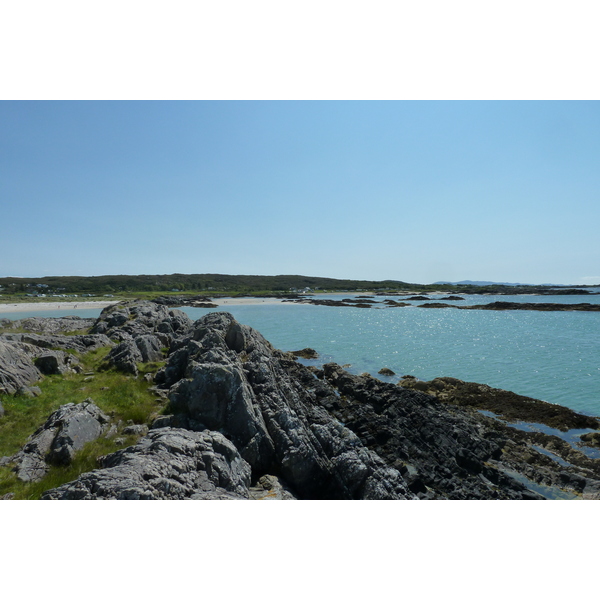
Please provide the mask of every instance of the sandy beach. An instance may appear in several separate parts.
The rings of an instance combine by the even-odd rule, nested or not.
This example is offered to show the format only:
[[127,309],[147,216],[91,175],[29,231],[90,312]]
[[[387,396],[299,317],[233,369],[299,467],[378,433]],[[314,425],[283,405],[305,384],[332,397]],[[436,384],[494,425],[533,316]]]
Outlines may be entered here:
[[246,298],[218,298],[211,300],[211,302],[220,306],[247,305],[264,305],[281,304],[283,299],[277,298],[252,298],[248,297]]
[[66,309],[101,309],[117,303],[117,301],[83,301],[81,302],[57,302],[13,303],[8,304],[4,303],[0,304],[0,314],[4,313],[25,312]]

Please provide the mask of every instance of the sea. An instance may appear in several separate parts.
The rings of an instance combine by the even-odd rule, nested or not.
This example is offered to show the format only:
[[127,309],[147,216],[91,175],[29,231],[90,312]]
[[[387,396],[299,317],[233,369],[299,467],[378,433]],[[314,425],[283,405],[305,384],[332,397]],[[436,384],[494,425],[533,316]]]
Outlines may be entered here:
[[[288,351],[310,347],[318,352],[320,358],[301,362],[317,365],[335,361],[355,374],[368,373],[385,381],[396,382],[405,374],[426,380],[445,375],[485,384],[567,407],[584,414],[600,416],[600,312],[555,312],[520,310],[495,311],[457,310],[450,308],[419,308],[426,301],[412,301],[409,307],[369,308],[316,306],[286,302],[274,304],[266,302],[253,305],[228,305],[225,309],[239,321],[258,330],[277,348]],[[491,302],[600,303],[600,295],[585,294],[562,296],[513,295],[462,295],[464,300],[443,302],[458,305],[486,304]],[[71,310],[7,313],[0,315],[4,318],[19,319],[29,316],[62,316],[69,314],[85,317],[97,317],[100,309]],[[184,307],[183,311],[193,319],[224,308],[210,309]],[[353,298],[360,294],[318,294],[318,298]],[[388,299],[406,302],[402,296],[374,296],[377,301]],[[379,376],[378,371],[384,367],[393,371],[393,376]],[[443,295],[429,295],[429,301],[440,301]]]

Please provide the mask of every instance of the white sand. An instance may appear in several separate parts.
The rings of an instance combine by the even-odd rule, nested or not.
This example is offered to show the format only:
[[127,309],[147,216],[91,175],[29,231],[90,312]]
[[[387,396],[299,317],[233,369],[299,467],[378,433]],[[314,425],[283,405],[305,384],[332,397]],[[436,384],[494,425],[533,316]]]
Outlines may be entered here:
[[83,301],[79,302],[56,302],[24,303],[0,304],[0,313],[27,312],[63,309],[100,309],[117,303],[119,301]]
[[220,306],[247,305],[264,305],[281,304],[283,299],[273,298],[217,298],[211,300],[211,302]]

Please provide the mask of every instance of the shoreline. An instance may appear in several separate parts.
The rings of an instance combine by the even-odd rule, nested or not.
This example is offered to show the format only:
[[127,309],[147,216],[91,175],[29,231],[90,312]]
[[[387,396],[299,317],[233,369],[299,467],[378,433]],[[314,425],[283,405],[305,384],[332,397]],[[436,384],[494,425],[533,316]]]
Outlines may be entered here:
[[118,303],[118,301],[82,301],[80,302],[47,302],[9,303],[11,304],[0,303],[0,314],[7,313],[41,311],[52,310],[75,309],[101,309]]

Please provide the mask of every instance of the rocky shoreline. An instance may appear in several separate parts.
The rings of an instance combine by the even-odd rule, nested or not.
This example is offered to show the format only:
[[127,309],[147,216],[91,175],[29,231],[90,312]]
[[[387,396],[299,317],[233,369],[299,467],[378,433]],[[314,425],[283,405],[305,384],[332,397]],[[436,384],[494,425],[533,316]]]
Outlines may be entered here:
[[[485,499],[600,498],[599,418],[577,414],[569,409],[482,385],[445,377],[426,382],[405,376],[397,386],[366,375],[354,376],[335,363],[306,367],[293,353],[277,350],[257,331],[236,321],[229,313],[215,311],[194,322],[183,313],[164,304],[136,300],[106,308],[98,319],[89,321],[41,319],[18,323],[19,333],[0,333],[0,394],[35,394],[40,379],[78,371],[79,356],[93,348],[107,347],[104,368],[135,378],[150,377],[154,394],[165,402],[166,411],[145,424],[132,425],[118,431],[131,436],[132,443],[99,457],[95,468],[41,494],[44,499]],[[72,404],[65,397],[65,404],[47,417],[17,454],[0,458],[0,467],[13,470],[21,481],[43,480],[50,466],[69,465],[88,442],[113,437],[119,425],[90,399]],[[152,376],[142,374],[141,367],[166,355],[166,363]],[[295,353],[310,360],[316,353],[306,348]],[[0,432],[4,417],[0,404]]]
[[525,310],[548,311],[583,311],[600,312],[600,304],[584,303],[577,303],[573,304],[561,303],[506,302],[498,301],[486,304],[463,306],[441,302],[450,300],[455,301],[465,299],[458,296],[451,296],[443,298],[438,301],[415,305],[405,301],[422,301],[431,299],[425,296],[414,296],[404,298],[405,302],[388,299],[379,302],[372,297],[364,297],[346,298],[339,300],[315,298],[307,298],[284,300],[284,302],[291,302],[323,306],[338,307],[371,308],[386,308],[414,306],[420,308],[452,308],[462,310]]

